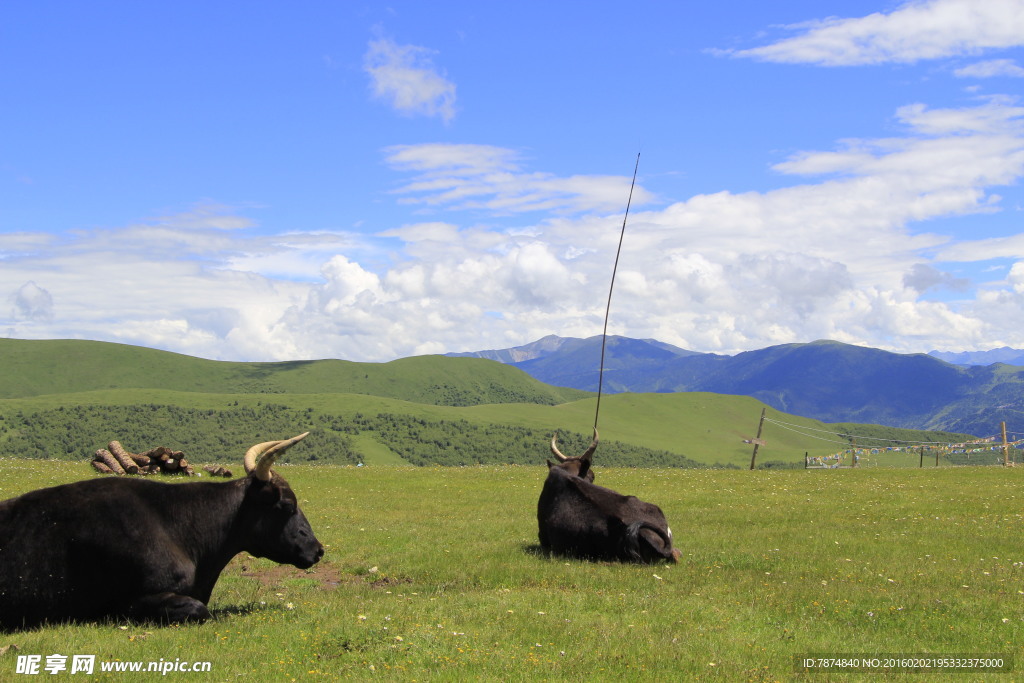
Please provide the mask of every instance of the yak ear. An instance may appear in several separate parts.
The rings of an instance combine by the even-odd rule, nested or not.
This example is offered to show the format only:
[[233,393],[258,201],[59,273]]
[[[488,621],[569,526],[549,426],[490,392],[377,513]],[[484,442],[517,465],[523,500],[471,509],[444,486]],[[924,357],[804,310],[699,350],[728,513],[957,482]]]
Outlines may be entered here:
[[282,490],[273,480],[267,481],[262,480],[255,477],[250,477],[252,490],[258,502],[265,505],[275,505],[282,497]]
[[590,469],[591,463],[590,458],[579,461],[581,462],[581,466],[577,476],[581,478],[585,478]]
[[554,463],[551,462],[551,460],[546,460],[547,465],[549,469],[550,469],[555,466]]

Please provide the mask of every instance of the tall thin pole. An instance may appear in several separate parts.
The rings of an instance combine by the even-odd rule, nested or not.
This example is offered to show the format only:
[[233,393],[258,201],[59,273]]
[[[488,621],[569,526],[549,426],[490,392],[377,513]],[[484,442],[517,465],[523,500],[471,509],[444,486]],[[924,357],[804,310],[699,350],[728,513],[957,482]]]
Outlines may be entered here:
[[755,465],[756,457],[758,449],[762,442],[761,441],[762,430],[766,415],[766,408],[763,408],[762,411],[756,437],[754,440],[754,446],[751,459],[750,470],[755,470]]
[[621,251],[632,196],[638,169],[640,153],[638,152],[625,213],[623,221],[610,284],[603,327],[600,363],[598,393],[595,412],[594,429],[597,429],[603,385],[603,375],[608,324],[613,288]]
[[1004,459],[1004,466],[1009,466],[1010,463],[1008,441],[1007,436],[1006,423],[1004,420],[1001,424],[1002,450]]

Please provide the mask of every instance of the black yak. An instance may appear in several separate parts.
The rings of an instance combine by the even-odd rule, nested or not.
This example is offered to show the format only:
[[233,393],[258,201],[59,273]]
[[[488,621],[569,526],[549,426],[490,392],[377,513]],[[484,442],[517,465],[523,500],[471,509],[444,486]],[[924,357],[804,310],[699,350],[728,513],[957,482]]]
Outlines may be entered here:
[[0,628],[24,628],[46,623],[122,618],[169,623],[206,620],[211,617],[207,604],[222,569],[240,551],[306,569],[317,563],[324,553],[287,482],[270,468],[278,456],[307,435],[303,434],[291,439],[261,443],[249,449],[245,456],[246,477],[225,482],[162,483],[150,480],[121,478],[93,479],[34,491],[0,502]]
[[592,559],[650,562],[660,560],[677,561],[680,553],[672,547],[672,533],[660,508],[631,496],[626,496],[593,483],[592,457],[598,445],[598,434],[595,428],[593,441],[582,456],[566,457],[556,446],[557,434],[551,440],[551,451],[559,463],[547,462],[549,471],[538,502],[539,541],[542,548],[549,552]]

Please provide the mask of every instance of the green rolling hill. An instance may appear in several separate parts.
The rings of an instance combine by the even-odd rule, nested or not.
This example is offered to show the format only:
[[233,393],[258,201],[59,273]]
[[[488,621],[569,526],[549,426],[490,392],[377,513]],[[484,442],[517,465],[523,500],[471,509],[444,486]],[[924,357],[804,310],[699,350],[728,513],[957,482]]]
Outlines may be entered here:
[[371,395],[441,405],[464,406],[485,403],[537,403],[551,405],[587,396],[590,392],[549,386],[510,366],[481,359],[457,359],[440,356],[424,356],[401,359],[386,363],[361,363],[338,360],[318,360],[257,363],[212,361],[154,349],[103,342],[76,340],[27,340],[0,339],[0,361],[4,370],[0,378],[0,398],[16,398],[107,389],[134,389],[157,388],[183,392],[259,394],[304,393],[347,393]]
[[[589,440],[596,402],[594,394],[544,385],[514,367],[483,359],[425,356],[378,364],[324,360],[278,363],[217,362],[143,348],[97,342],[0,340],[0,449],[7,456],[85,459],[115,438],[133,451],[163,445],[185,451],[194,461],[236,463],[248,444],[309,430],[313,432],[302,448],[288,453],[295,459],[354,464],[464,465],[478,463],[541,465],[549,455],[547,443],[556,429],[564,452],[581,451]],[[616,394],[602,398],[600,421],[602,443],[597,456],[598,465],[639,466],[749,466],[752,447],[742,441],[754,436],[763,404],[753,398],[699,392],[667,394]],[[925,441],[961,440],[964,436],[849,425],[833,428],[819,421],[785,414],[770,408],[759,465],[802,466],[804,454],[822,455],[843,449],[847,442],[839,433],[855,432],[880,438]],[[917,458],[903,454],[866,459],[865,465],[917,464]]]

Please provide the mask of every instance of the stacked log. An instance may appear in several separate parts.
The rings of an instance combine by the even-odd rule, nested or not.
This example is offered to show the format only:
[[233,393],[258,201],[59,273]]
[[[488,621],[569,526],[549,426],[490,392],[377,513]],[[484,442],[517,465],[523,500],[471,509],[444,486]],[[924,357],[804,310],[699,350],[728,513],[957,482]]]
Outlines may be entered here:
[[120,464],[107,449],[100,449],[96,451],[93,463],[101,463],[106,469],[101,469],[97,467],[100,471],[110,472],[116,474],[126,474],[123,468]]
[[117,440],[108,443],[108,450],[123,469],[124,473],[129,474],[139,474],[139,465],[133,460],[131,456],[122,446]]
[[[129,475],[162,473],[189,476],[195,476],[194,469],[185,456],[183,452],[160,446],[138,454],[127,451],[117,440],[110,442],[107,448],[96,451],[92,464],[95,469],[103,474]],[[203,468],[214,476],[232,477],[231,471],[223,467],[207,465]]]

